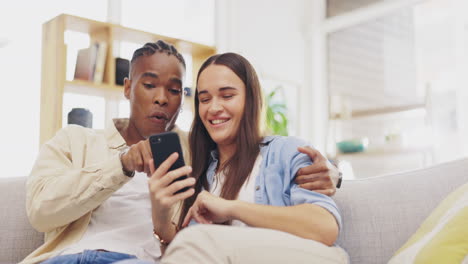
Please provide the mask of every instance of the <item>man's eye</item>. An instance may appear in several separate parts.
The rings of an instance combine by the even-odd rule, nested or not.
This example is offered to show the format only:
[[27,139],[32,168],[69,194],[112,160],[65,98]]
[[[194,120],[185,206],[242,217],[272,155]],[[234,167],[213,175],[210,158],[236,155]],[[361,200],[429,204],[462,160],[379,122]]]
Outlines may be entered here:
[[156,87],[152,84],[148,83],[143,83],[144,87],[148,89]]
[[180,94],[181,93],[181,89],[172,88],[168,90],[170,91],[170,92],[174,94]]

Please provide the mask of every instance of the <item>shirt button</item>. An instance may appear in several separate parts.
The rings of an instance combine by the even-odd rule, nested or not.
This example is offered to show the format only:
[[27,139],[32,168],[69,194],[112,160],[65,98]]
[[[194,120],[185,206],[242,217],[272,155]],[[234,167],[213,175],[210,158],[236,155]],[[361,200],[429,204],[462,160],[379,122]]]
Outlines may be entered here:
[[257,185],[255,189],[256,189],[257,192],[260,188],[261,187]]

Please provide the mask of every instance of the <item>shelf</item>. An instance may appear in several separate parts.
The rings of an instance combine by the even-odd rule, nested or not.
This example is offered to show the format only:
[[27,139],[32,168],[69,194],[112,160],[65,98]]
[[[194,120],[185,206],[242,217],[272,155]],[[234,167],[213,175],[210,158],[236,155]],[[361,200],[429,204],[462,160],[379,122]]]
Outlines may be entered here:
[[413,147],[390,146],[389,146],[380,147],[370,148],[365,151],[361,152],[347,153],[342,153],[338,152],[335,157],[342,159],[362,156],[363,157],[367,157],[371,156],[374,157],[378,156],[395,155],[409,154],[418,153],[430,153],[433,149],[429,146]]
[[120,85],[114,85],[103,83],[95,83],[87,81],[81,80],[74,80],[70,81],[66,81],[65,84],[70,86],[85,87],[97,88],[98,89],[111,90],[122,91],[124,87]]
[[[115,85],[115,59],[120,54],[114,54],[116,46],[121,42],[127,42],[136,43],[142,46],[147,42],[153,42],[160,39],[172,44],[181,52],[192,56],[192,68],[186,70],[191,72],[195,80],[199,68],[205,60],[216,52],[215,47],[200,44],[185,40],[142,31],[125,27],[120,25],[88,19],[66,14],[62,14],[43,24],[42,37],[41,96],[40,133],[40,144],[53,137],[58,130],[62,128],[63,93],[70,93],[97,96],[103,97],[108,105],[114,105],[116,100],[124,99],[123,86]],[[83,33],[89,35],[90,43],[103,42],[107,44],[107,49],[103,83],[96,83],[79,80],[66,80],[67,56],[67,46],[65,42],[65,34],[68,31]],[[111,107],[106,107],[106,120],[112,118],[116,111]]]
[[334,114],[330,116],[331,121],[332,120],[337,120],[346,119],[357,118],[366,117],[385,114],[389,114],[410,111],[420,109],[424,109],[426,108],[426,104],[420,103],[422,104],[417,104],[402,106],[390,107],[380,108],[365,110],[358,110],[352,111],[351,115],[349,117],[343,116],[340,114]]

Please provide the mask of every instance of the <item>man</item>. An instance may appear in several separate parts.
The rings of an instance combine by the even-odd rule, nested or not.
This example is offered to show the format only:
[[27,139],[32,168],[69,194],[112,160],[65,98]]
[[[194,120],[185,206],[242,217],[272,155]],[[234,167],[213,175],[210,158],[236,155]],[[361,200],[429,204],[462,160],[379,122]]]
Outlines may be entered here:
[[[149,172],[149,163],[153,157],[147,140],[150,135],[167,131],[174,131],[179,133],[187,161],[188,140],[187,135],[174,126],[183,101],[183,89],[182,82],[185,72],[185,63],[183,58],[173,46],[161,41],[153,43],[148,43],[134,52],[131,63],[129,78],[125,80],[124,87],[125,96],[130,102],[131,111],[129,119],[117,119],[103,132],[72,125],[63,129],[42,147],[27,183],[27,213],[33,227],[41,232],[45,232],[45,243],[26,258],[22,263],[79,263],[111,263],[122,259],[136,258],[153,261],[160,257],[159,243],[152,234],[151,207],[146,177]],[[335,192],[333,180],[338,173],[318,152],[312,149],[305,150],[315,161],[314,165],[302,169],[298,174],[298,180],[304,187],[331,195]]]

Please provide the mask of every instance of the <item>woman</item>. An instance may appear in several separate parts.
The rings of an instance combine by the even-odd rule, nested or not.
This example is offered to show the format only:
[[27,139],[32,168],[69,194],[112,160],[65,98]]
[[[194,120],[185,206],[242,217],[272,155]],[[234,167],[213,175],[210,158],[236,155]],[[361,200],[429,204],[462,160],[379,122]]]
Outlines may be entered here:
[[[260,127],[262,101],[261,88],[255,71],[249,62],[238,54],[226,53],[210,57],[202,66],[198,73],[195,106],[196,113],[190,135],[190,145],[193,169],[186,167],[166,173],[171,164],[176,160],[178,154],[173,154],[155,173],[149,184],[152,191],[157,194],[152,197],[154,232],[164,246],[173,239],[178,229],[186,227],[192,222],[223,225],[196,225],[185,230],[178,235],[162,259],[162,263],[282,263],[318,262],[323,263],[347,263],[347,255],[342,249],[333,246],[338,236],[341,220],[336,204],[328,196],[300,188],[293,181],[298,170],[311,164],[309,157],[299,151],[306,143],[294,137],[261,137]],[[184,199],[181,216],[176,224],[168,217],[174,213],[172,205]],[[157,192],[158,188],[168,185],[172,180],[190,173],[194,176]],[[194,185],[189,191],[172,196],[167,196],[180,189]],[[248,226],[248,229],[232,226]]]

